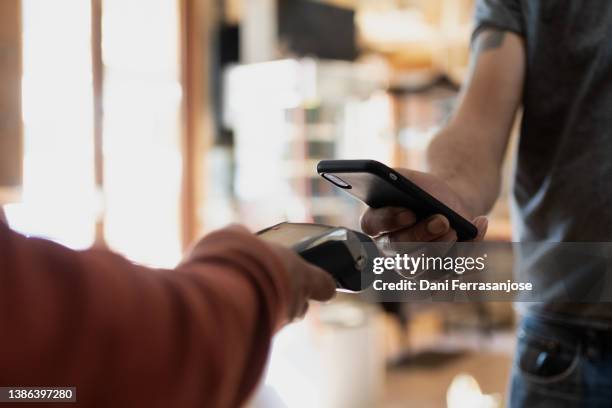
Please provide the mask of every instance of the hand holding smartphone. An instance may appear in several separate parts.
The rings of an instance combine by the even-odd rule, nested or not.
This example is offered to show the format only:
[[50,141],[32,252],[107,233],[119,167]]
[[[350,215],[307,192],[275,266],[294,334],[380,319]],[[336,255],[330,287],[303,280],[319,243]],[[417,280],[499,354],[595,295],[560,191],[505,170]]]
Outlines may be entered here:
[[[475,239],[479,236],[478,228],[441,201],[434,197],[397,171],[373,160],[329,160],[320,162],[317,167],[318,173],[327,180],[363,202],[375,210],[367,212],[366,216],[382,211],[376,210],[387,207],[402,208],[412,210],[405,215],[412,215],[416,218],[414,222],[422,221],[438,214],[445,217],[449,225],[445,225],[456,232],[457,240],[462,241],[467,241]],[[431,220],[443,220],[443,217],[436,217]],[[384,230],[383,225],[378,228]]]

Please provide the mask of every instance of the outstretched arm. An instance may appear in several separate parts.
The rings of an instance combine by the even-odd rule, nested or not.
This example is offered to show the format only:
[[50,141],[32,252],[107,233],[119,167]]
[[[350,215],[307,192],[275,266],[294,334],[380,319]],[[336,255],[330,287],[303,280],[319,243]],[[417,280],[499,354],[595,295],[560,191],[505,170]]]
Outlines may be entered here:
[[284,322],[300,313],[306,299],[326,299],[332,296],[335,288],[332,280],[321,271],[300,260],[296,255],[268,245],[241,228],[233,227],[212,234],[200,241],[185,262],[175,271],[159,271],[133,265],[121,257],[105,251],[75,252],[47,241],[22,237],[0,223],[0,384],[20,386],[77,386],[77,399],[83,406],[118,407],[235,407],[241,405],[254,387],[265,364],[271,337]]

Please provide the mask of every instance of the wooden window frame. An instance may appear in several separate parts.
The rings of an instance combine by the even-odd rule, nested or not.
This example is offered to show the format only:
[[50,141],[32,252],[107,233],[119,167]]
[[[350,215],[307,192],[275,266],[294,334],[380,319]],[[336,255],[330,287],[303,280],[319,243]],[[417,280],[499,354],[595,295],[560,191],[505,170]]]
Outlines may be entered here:
[[23,175],[23,135],[21,87],[22,77],[22,19],[21,0],[1,0],[0,5],[0,204],[16,201],[19,199]]
[[182,243],[185,250],[202,232],[204,227],[202,218],[205,189],[205,155],[212,143],[212,123],[210,93],[210,60],[212,39],[211,32],[215,11],[213,0],[180,0],[182,88],[183,92],[182,111],[183,126],[182,151],[183,163],[181,219],[182,229]]

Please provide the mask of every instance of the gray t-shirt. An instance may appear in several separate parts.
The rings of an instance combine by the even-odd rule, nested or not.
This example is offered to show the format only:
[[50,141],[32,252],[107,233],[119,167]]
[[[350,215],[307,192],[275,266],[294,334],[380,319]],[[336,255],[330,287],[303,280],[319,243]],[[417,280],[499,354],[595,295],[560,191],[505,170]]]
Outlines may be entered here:
[[[526,76],[523,99],[523,114],[514,188],[516,233],[522,242],[612,242],[612,40],[612,0],[478,0],[475,13],[476,31],[489,27],[515,32],[524,38],[526,50]],[[572,305],[554,304],[554,294],[550,294],[550,304],[539,305],[535,310],[560,317],[577,314],[583,320],[612,324],[612,304],[594,304]],[[546,251],[533,251],[522,255],[526,264],[538,264],[540,260],[534,258],[546,256]],[[577,267],[572,274],[577,275],[585,272]],[[550,259],[540,264],[551,265]]]

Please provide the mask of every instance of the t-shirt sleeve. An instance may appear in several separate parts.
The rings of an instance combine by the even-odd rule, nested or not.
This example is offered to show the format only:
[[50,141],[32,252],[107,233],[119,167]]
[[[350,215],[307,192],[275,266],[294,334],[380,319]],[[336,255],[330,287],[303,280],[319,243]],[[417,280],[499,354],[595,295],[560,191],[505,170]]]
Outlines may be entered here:
[[494,28],[513,32],[522,36],[524,35],[524,21],[521,0],[477,0],[475,9],[474,22],[474,32],[472,38],[475,38],[478,33],[483,29],[488,28]]

